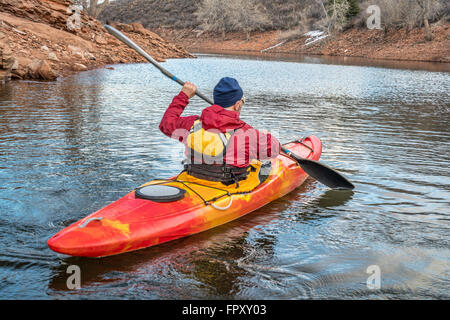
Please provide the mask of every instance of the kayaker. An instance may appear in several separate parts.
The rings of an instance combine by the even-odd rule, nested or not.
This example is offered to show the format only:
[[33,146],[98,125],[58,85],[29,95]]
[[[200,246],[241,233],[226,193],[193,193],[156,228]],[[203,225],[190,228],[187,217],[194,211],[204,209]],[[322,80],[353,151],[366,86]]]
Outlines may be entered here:
[[183,142],[186,146],[186,156],[185,169],[189,174],[198,178],[214,181],[219,181],[227,185],[245,179],[252,168],[252,160],[264,160],[275,158],[280,153],[280,142],[269,133],[258,131],[240,119],[240,113],[245,102],[243,91],[236,79],[225,77],[220,80],[214,89],[214,104],[204,109],[200,116],[181,116],[189,101],[195,94],[197,89],[196,85],[190,82],[185,83],[180,93],[173,98],[161,121],[159,128],[165,135]]

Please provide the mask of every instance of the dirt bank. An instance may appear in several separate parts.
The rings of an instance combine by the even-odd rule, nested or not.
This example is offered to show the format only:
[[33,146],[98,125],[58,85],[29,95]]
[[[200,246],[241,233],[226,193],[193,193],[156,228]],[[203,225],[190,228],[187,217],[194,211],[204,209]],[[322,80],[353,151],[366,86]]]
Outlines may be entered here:
[[404,29],[384,31],[352,28],[342,33],[332,37],[326,37],[322,34],[306,35],[293,40],[283,42],[281,31],[274,31],[253,33],[248,42],[244,33],[231,33],[226,35],[224,39],[220,36],[209,33],[197,34],[191,30],[181,30],[159,29],[154,31],[170,41],[184,46],[191,51],[224,52],[235,51],[278,53],[289,53],[319,55],[357,57],[373,59],[382,59],[415,61],[450,62],[450,23],[442,23],[431,26],[434,38],[431,42],[425,41],[425,29],[413,29],[408,32]]
[[[68,0],[0,0],[0,82],[10,79],[28,79],[55,80],[59,75],[101,67],[110,64],[140,62],[145,61],[142,57],[117,40],[106,31],[101,23],[81,12],[79,28],[71,29],[67,22],[74,13],[68,9],[71,4]],[[115,26],[138,44],[158,61],[163,61],[167,58],[178,58],[193,57],[184,48],[170,43],[138,24],[116,24]]]

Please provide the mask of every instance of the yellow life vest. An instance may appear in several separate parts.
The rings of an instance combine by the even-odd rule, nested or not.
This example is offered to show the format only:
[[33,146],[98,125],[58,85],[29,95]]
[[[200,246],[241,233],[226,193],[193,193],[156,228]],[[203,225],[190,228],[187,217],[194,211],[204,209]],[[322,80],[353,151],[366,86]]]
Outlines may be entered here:
[[238,167],[225,164],[225,158],[227,149],[235,130],[224,133],[217,130],[207,130],[203,129],[202,124],[200,120],[196,120],[193,125],[185,141],[187,148],[187,160],[184,167],[187,174],[200,179],[219,182],[228,185],[235,183],[237,188],[239,187],[239,181],[245,180],[253,167],[249,166],[245,167]]
[[188,162],[198,164],[224,164],[224,160],[227,148],[233,134],[234,134],[234,130],[229,132],[223,133],[218,130],[207,130],[203,129],[202,124],[200,120],[196,120],[193,125],[186,139],[186,145],[188,149]]

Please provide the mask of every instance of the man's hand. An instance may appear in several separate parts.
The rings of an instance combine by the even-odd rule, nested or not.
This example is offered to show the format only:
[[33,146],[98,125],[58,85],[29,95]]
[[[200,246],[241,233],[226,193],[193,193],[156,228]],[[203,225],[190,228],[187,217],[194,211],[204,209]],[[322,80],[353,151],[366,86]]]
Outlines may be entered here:
[[185,83],[181,91],[185,93],[189,98],[189,99],[193,97],[195,94],[197,89],[196,85],[190,82],[185,82]]

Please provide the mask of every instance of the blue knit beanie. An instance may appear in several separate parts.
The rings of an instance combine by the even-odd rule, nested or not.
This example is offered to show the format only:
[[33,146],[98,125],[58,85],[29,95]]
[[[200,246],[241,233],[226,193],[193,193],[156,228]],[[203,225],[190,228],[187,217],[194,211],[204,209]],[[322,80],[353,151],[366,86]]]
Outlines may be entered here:
[[213,94],[214,100],[214,104],[218,105],[224,108],[227,108],[232,106],[238,101],[242,99],[243,95],[243,91],[239,85],[238,81],[234,78],[224,77],[218,83],[215,87]]

